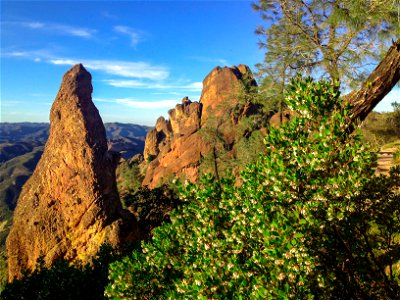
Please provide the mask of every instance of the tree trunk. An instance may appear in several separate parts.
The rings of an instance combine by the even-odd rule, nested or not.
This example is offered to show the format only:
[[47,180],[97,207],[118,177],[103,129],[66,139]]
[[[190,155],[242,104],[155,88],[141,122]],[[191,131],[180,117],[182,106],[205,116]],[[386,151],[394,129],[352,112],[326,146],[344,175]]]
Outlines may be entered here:
[[359,90],[352,92],[345,96],[345,98],[353,107],[352,121],[361,120],[362,122],[373,109],[391,90],[400,80],[400,38],[391,46],[383,60],[379,64],[370,75]]

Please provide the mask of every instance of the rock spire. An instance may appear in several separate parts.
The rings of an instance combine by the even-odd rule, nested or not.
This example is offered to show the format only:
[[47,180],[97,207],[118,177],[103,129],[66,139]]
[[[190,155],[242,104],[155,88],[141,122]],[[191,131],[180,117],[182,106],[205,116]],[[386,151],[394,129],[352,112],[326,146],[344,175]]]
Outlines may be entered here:
[[9,279],[20,277],[22,269],[34,269],[38,257],[43,257],[46,266],[50,266],[57,258],[63,258],[71,261],[78,260],[85,262],[98,251],[101,244],[107,242],[114,246],[118,246],[125,241],[138,239],[138,232],[135,218],[129,212],[122,209],[116,187],[115,170],[119,158],[118,154],[107,150],[107,142],[105,129],[98,111],[92,101],[91,95],[92,91],[91,74],[79,63],[74,66],[64,75],[61,86],[51,109],[50,116],[50,134],[43,154],[33,174],[22,189],[14,215],[13,224],[7,240]]

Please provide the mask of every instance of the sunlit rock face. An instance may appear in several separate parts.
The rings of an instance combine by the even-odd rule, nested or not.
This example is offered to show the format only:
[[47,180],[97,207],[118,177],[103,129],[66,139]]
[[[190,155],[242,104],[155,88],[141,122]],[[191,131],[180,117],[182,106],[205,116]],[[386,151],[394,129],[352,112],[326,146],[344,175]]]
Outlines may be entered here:
[[50,116],[50,134],[43,154],[33,174],[24,186],[19,198],[14,215],[13,225],[7,240],[9,279],[20,276],[23,269],[33,269],[39,256],[43,256],[46,267],[50,266],[57,258],[64,258],[70,261],[79,260],[86,262],[98,251],[100,246],[106,242],[116,247],[125,241],[138,239],[137,221],[129,212],[122,209],[116,187],[115,170],[119,157],[117,153],[108,151],[105,129],[97,108],[93,104],[91,96],[92,91],[91,76],[81,64],[74,66],[64,75],[61,86],[51,109]]
[[169,110],[169,121],[161,117],[157,120],[155,128],[147,134],[144,155],[146,161],[144,162],[145,174],[143,185],[153,188],[175,177],[196,181],[199,176],[199,166],[202,158],[210,153],[213,149],[212,143],[208,139],[204,129],[217,127],[227,145],[234,143],[235,129],[239,116],[255,112],[251,106],[245,106],[240,110],[240,115],[235,117],[231,116],[232,111],[239,103],[238,95],[242,84],[257,85],[250,69],[244,65],[229,67],[216,67],[204,78],[202,94],[199,102],[193,102],[186,97],[173,109]]
[[249,67],[241,64],[230,68],[226,67],[223,68],[219,67],[214,68],[206,77],[203,81],[203,88],[200,102],[203,106],[201,122],[203,126],[206,123],[210,116],[214,118],[223,115],[228,107],[234,107],[238,101],[237,96],[240,88],[240,84],[247,80],[250,85],[256,85],[256,83]]

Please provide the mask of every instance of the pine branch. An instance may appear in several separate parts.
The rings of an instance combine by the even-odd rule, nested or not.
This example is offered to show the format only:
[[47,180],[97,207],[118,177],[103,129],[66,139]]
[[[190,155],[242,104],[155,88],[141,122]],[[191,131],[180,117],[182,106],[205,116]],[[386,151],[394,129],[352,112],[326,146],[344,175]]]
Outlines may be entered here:
[[318,44],[321,45],[321,42],[319,36],[319,29],[315,19],[315,17],[313,13],[310,8],[306,4],[303,0],[300,1],[305,8],[306,10],[309,14],[311,18],[313,26],[314,38],[317,42],[318,40]]

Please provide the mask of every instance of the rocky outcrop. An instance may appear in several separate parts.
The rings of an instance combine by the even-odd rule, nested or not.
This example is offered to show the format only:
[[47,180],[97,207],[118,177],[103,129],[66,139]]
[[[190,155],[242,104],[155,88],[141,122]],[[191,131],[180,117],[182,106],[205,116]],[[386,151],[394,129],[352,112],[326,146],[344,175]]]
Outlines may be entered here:
[[199,130],[200,126],[201,117],[202,109],[202,104],[197,102],[191,102],[189,98],[185,97],[182,101],[182,104],[176,105],[175,109],[172,109],[169,111],[170,121],[172,132],[175,136],[188,136],[193,133]]
[[65,74],[59,91],[50,111],[50,134],[43,154],[33,174],[24,186],[16,207],[12,228],[7,240],[9,279],[20,276],[23,269],[33,269],[38,258],[42,256],[47,267],[60,257],[70,261],[79,260],[86,262],[99,250],[100,245],[106,242],[118,247],[123,242],[138,239],[136,220],[131,213],[122,209],[116,187],[115,169],[120,156],[107,150],[106,132],[100,116],[91,99],[92,88],[90,75],[82,65],[76,65]]
[[208,132],[217,130],[227,149],[231,148],[235,141],[236,131],[236,126],[241,117],[257,113],[257,107],[248,103],[241,103],[239,96],[242,87],[257,85],[249,68],[243,64],[236,67],[218,67],[211,71],[209,75],[203,80],[203,89],[200,102],[193,102],[186,97],[173,109],[169,110],[169,120],[159,118],[154,129],[147,134],[144,153],[145,161],[142,165],[145,174],[143,185],[153,188],[173,178],[178,177],[194,181],[199,177],[199,166],[203,158],[211,153],[215,147],[213,139]]
[[225,67],[224,68],[218,67],[214,68],[206,77],[203,82],[203,89],[200,101],[203,105],[201,125],[204,125],[208,120],[210,115],[217,118],[221,116],[226,112],[227,108],[231,108],[239,102],[237,98],[241,84],[250,85],[256,85],[256,83],[249,67],[244,65],[240,65],[229,68]]

